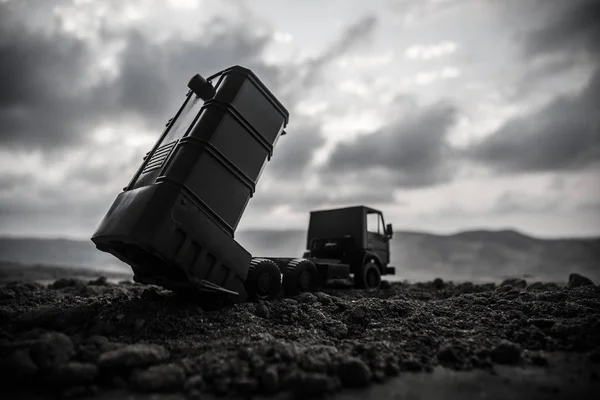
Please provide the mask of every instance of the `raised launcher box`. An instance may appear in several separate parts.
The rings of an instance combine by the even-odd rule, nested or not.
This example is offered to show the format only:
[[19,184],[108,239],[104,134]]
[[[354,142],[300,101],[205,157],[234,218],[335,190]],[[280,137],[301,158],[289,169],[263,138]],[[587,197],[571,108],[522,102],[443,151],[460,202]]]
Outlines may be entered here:
[[234,240],[234,234],[237,226],[266,164],[273,154],[273,148],[288,123],[289,113],[251,70],[236,65],[209,77],[206,81],[197,74],[188,85],[190,89],[183,104],[152,149],[147,155],[128,186],[119,194],[91,239],[99,250],[110,253],[131,266],[138,282],[159,285],[172,290],[194,288],[204,291],[226,293],[244,301],[246,294],[244,286],[252,258],[251,254]]

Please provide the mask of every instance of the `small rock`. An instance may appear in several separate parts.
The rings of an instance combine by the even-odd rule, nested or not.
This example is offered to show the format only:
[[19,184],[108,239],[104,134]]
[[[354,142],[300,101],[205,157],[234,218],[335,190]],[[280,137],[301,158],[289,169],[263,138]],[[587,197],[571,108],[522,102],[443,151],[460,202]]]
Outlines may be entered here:
[[349,387],[363,387],[370,384],[372,377],[372,373],[367,365],[360,359],[356,357],[349,357],[343,361],[340,368],[340,377],[344,386]]
[[362,305],[361,305],[354,307],[350,313],[350,318],[353,323],[357,323],[361,324],[368,323],[369,320],[370,310],[366,307]]
[[300,303],[305,303],[309,304],[313,303],[317,301],[317,298],[313,293],[309,292],[305,292],[295,296],[295,299]]
[[246,394],[251,393],[255,391],[258,385],[258,383],[256,379],[247,376],[243,376],[234,380],[233,383],[235,388],[239,393]]
[[98,360],[98,364],[102,369],[119,368],[129,368],[145,366],[162,362],[168,359],[170,355],[168,351],[163,346],[144,344],[129,345],[113,350],[101,354]]
[[502,282],[500,286],[510,286],[521,289],[525,289],[527,287],[527,283],[524,279],[514,278],[510,278],[512,279],[507,279]]
[[451,363],[455,363],[462,362],[462,358],[459,351],[456,347],[451,344],[445,344],[440,347],[438,352],[437,357],[440,362]]
[[598,349],[593,351],[589,354],[588,359],[593,363],[600,363],[600,349]]
[[594,284],[590,279],[580,274],[575,273],[571,273],[569,276],[568,283],[567,287],[572,288],[583,286],[593,286]]
[[47,332],[40,335],[38,339],[34,341],[31,347],[31,356],[40,369],[46,369],[58,364],[68,361],[71,357],[75,355],[75,347],[70,337],[62,333],[54,332]]
[[37,373],[38,369],[37,365],[35,364],[30,355],[30,351],[27,349],[20,349],[14,351],[0,362],[0,370],[5,378],[21,380],[31,377]]
[[185,382],[185,374],[182,368],[175,364],[164,364],[150,367],[146,370],[135,370],[130,380],[139,390],[146,391],[164,391],[175,390],[181,388]]
[[545,366],[549,365],[549,362],[547,358],[543,355],[539,353],[534,353],[536,354],[532,354],[530,359],[531,359],[532,364],[538,366]]
[[50,372],[46,378],[51,384],[58,386],[65,387],[91,384],[98,375],[98,369],[95,364],[78,362],[73,361],[58,366]]
[[199,365],[195,359],[191,357],[185,357],[179,360],[179,364],[182,368],[183,369],[186,376],[190,376],[198,374],[200,371]]
[[265,332],[264,332],[260,332],[250,336],[251,339],[257,341],[272,341],[276,339],[269,333]]
[[288,307],[293,307],[297,306],[298,302],[296,299],[287,297],[281,300],[281,303]]
[[331,336],[340,339],[344,338],[348,335],[349,331],[347,325],[340,321],[336,320],[330,320],[325,323],[324,326],[325,331]]
[[279,388],[279,379],[278,375],[277,370],[274,366],[268,368],[262,373],[260,381],[263,388],[266,393],[272,394],[277,392]]
[[86,341],[86,343],[95,346],[99,348],[103,348],[109,344],[110,342],[108,338],[104,336],[100,335],[91,335]]
[[195,374],[186,380],[184,387],[186,391],[190,392],[198,390],[203,390],[205,387],[205,383],[203,379],[203,376],[199,374]]
[[423,364],[417,360],[412,357],[402,361],[400,364],[403,370],[409,371],[412,372],[418,372],[423,370]]
[[[44,286],[36,282],[11,282],[6,285],[5,288],[11,291],[13,294],[24,295],[44,289]],[[14,296],[9,296],[10,299]]]
[[333,303],[332,297],[326,294],[327,293],[320,292],[316,292],[315,295],[318,301],[323,305],[329,305]]
[[534,319],[530,319],[528,322],[533,325],[541,329],[548,329],[555,325],[556,321],[551,319],[545,318],[538,318]]
[[307,372],[296,372],[290,380],[289,386],[295,394],[299,395],[312,396],[321,395],[329,391],[329,382],[330,378],[326,375],[321,373]]
[[544,285],[542,282],[534,282],[526,287],[526,290],[529,291],[535,291],[544,290],[545,286]]
[[400,369],[397,362],[395,360],[391,359],[389,360],[388,360],[385,367],[385,371],[386,375],[391,377],[396,376],[400,373]]
[[490,353],[490,356],[493,361],[499,364],[514,364],[518,363],[521,357],[521,348],[516,344],[506,340],[502,340]]
[[432,287],[433,285],[434,289],[439,290],[443,289],[445,285],[444,281],[440,278],[435,278],[432,283]]
[[386,375],[384,371],[380,370],[374,370],[373,375],[373,380],[376,382],[381,383],[385,381]]
[[256,315],[260,317],[260,318],[269,319],[270,317],[270,312],[269,308],[265,304],[261,302],[256,307]]

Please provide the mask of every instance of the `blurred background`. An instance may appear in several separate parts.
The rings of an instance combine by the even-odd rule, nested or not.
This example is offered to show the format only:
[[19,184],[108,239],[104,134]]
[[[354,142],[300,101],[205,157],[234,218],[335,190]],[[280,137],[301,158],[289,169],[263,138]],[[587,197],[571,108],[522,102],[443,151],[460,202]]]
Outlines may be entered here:
[[290,123],[260,181],[235,236],[253,255],[302,256],[310,210],[360,204],[380,209],[396,231],[391,248],[399,279],[493,279],[515,275],[564,281],[569,271],[600,275],[600,47],[600,2],[592,0],[334,0],[323,1],[233,0],[104,0],[5,0],[0,2],[0,254],[5,274],[14,262],[129,272],[129,268],[95,249],[89,238],[119,192],[126,185],[184,98],[189,77],[197,73],[206,76],[235,64],[251,68],[291,112]]

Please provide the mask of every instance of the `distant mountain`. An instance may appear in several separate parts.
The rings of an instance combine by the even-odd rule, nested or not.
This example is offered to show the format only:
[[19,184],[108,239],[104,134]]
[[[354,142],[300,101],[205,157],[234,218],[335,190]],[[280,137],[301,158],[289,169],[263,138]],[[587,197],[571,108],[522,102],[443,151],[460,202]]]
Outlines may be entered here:
[[600,238],[542,239],[532,237],[511,230],[501,231],[469,231],[451,235],[437,235],[415,232],[403,232],[396,236],[392,245],[393,259],[401,275],[404,271],[409,276],[443,277],[449,279],[461,280],[466,279],[483,280],[487,279],[518,276],[544,280],[565,281],[569,273],[576,272],[587,275],[600,282]]
[[71,267],[86,267],[98,269],[121,269],[130,268],[111,255],[96,250],[95,246],[92,241],[64,239],[26,238],[12,237],[0,237],[0,260],[14,262],[31,265],[32,264],[42,264],[59,265]]
[[[391,244],[392,263],[397,269],[397,278],[411,280],[440,278],[455,280],[497,280],[506,277],[523,276],[533,279],[565,281],[570,272],[579,272],[600,283],[600,238],[544,239],[534,238],[512,230],[497,231],[477,230],[448,235],[440,235],[418,232],[396,232]],[[43,264],[79,266],[95,269],[129,270],[129,267],[108,254],[98,251],[91,241],[84,241],[57,239],[0,238],[0,260],[30,264]],[[300,257],[305,250],[306,232],[301,230],[276,231],[270,230],[253,230],[236,233],[236,240],[255,256],[277,256]]]

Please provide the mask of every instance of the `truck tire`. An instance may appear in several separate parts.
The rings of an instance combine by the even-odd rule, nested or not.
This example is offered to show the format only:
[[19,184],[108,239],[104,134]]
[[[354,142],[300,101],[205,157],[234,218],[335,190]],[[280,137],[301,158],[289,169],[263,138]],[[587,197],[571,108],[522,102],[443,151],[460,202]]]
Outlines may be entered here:
[[305,292],[315,292],[318,285],[318,272],[314,263],[305,259],[296,259],[289,262],[286,267],[283,277],[283,285],[285,296],[293,296]]
[[376,262],[372,259],[364,264],[354,276],[354,280],[356,288],[367,289],[376,289],[380,287],[381,281],[381,272]]
[[276,263],[271,260],[263,259],[252,259],[248,272],[247,278],[244,284],[249,300],[257,299],[264,300],[271,300],[277,297],[281,289],[281,273]]

